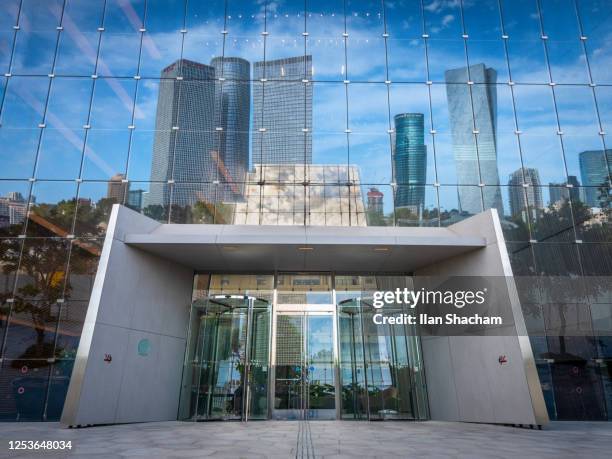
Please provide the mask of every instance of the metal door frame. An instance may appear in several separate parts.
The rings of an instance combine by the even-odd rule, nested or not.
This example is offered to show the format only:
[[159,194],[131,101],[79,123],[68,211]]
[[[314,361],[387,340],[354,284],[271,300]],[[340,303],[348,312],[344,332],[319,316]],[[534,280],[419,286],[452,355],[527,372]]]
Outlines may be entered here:
[[[331,316],[332,320],[332,369],[334,373],[335,401],[335,419],[340,419],[340,383],[338,367],[338,329],[336,309],[335,304],[282,304],[280,305],[276,303],[277,296],[275,289],[274,299],[274,303],[272,311],[271,349],[270,362],[271,368],[269,386],[269,410],[268,417],[273,420],[276,388],[276,349],[277,327],[277,317],[280,315],[291,315],[304,317],[302,328],[302,355],[300,361],[302,367],[306,366],[307,347],[308,335],[308,316]],[[309,399],[308,380],[304,380],[304,373],[302,373],[301,408],[301,414],[300,419],[308,419],[309,405],[308,407]]]
[[[241,421],[248,421],[250,393],[250,375],[252,339],[251,329],[253,322],[253,306],[257,298],[245,295],[211,295],[205,298],[208,301],[213,301],[222,306],[227,307],[231,314],[236,308],[224,303],[224,300],[229,300],[236,299],[245,301],[246,310],[246,320],[245,353],[244,370],[241,383],[243,387],[243,392],[241,404]],[[219,318],[224,313],[219,313],[214,315],[216,316],[214,347],[216,349],[218,345]],[[207,401],[207,416],[210,411],[211,395],[211,386],[209,385]],[[197,420],[199,409],[199,392],[196,396],[195,411],[194,415]],[[198,371],[198,382],[197,387],[200,388],[201,374],[201,367]],[[201,354],[199,360],[201,366],[202,363],[202,355],[204,351],[203,345],[200,350]],[[196,339],[200,339],[198,325],[198,335]],[[212,353],[216,356],[216,350]],[[194,311],[192,307],[190,314]],[[211,375],[214,376],[214,370]],[[196,342],[196,350],[198,345]]]

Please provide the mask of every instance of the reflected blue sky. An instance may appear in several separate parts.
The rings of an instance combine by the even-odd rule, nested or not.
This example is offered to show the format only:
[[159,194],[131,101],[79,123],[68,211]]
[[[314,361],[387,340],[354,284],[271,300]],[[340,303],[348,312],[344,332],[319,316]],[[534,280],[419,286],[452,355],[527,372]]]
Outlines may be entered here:
[[[480,63],[497,70],[497,156],[501,185],[522,165],[539,169],[542,185],[566,181],[566,174],[580,176],[578,153],[605,148],[600,133],[612,129],[610,55],[612,6],[609,1],[577,0],[578,16],[572,0],[464,0],[429,0],[422,2],[410,0],[364,1],[230,1],[186,2],[182,0],[22,0],[7,0],[1,5],[0,36],[0,68],[13,76],[3,79],[0,134],[2,179],[107,180],[117,173],[126,173],[131,181],[149,180],[160,70],[181,57],[204,63],[217,56],[240,56],[252,62],[308,54],[313,58],[313,162],[320,164],[355,164],[361,168],[361,184],[387,186],[392,182],[389,130],[394,114],[408,112],[424,113],[428,159],[427,184],[454,185],[457,181],[444,76],[445,70]],[[46,197],[52,201],[67,197],[59,190],[73,187],[58,185]],[[386,193],[385,208],[391,209],[391,193]],[[98,194],[89,196],[95,200],[105,195],[101,185]],[[451,208],[456,196],[441,204]]]

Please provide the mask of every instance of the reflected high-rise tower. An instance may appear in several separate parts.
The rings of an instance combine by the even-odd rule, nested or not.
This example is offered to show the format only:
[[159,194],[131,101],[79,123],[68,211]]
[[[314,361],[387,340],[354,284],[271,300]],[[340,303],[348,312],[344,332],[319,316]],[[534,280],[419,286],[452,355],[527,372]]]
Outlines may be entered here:
[[[445,71],[446,88],[456,168],[460,210],[473,214],[481,212],[481,204],[485,204],[483,209],[496,208],[502,216],[503,210],[497,161],[496,142],[496,114],[497,108],[496,81],[497,75],[495,70],[480,64]],[[468,80],[479,84],[467,84]],[[483,183],[486,187],[478,187]]]
[[550,204],[560,204],[569,199],[573,204],[577,204],[581,199],[581,186],[576,176],[572,175],[569,175],[566,182],[560,183],[555,183],[553,182],[549,183],[549,188]]
[[584,151],[579,154],[579,160],[582,185],[584,187],[585,203],[591,207],[602,207],[603,201],[607,199],[607,195],[602,197],[602,187],[610,187],[610,178],[612,175],[612,149],[594,150]]
[[252,146],[254,164],[310,164],[312,160],[312,111],[313,91],[311,82],[312,76],[312,57],[308,55],[254,63],[253,106],[253,123]]
[[[508,183],[508,189],[511,213],[514,218],[521,218],[526,221],[526,214],[528,210],[535,213],[531,217],[536,218],[535,212],[544,208],[541,183],[538,170],[533,168],[521,168],[511,173]],[[524,188],[524,184],[530,185]]]
[[395,208],[407,208],[417,216],[422,216],[425,200],[425,189],[427,158],[426,147],[424,143],[424,115],[420,113],[403,113],[394,116],[393,168],[394,174],[394,181],[397,185],[395,192]]
[[170,190],[169,180],[174,180],[176,184],[172,196],[172,203],[182,206],[190,205],[198,201],[210,201],[215,199],[211,183],[217,179],[217,160],[214,156],[215,69],[211,66],[187,60],[182,58],[162,70],[157,105],[155,133],[151,171],[151,187],[144,206],[159,205],[168,206]]
[[215,70],[217,81],[215,87],[215,150],[218,154],[220,181],[230,184],[224,188],[230,193],[233,189],[234,194],[242,194],[244,180],[248,169],[249,155],[250,88],[250,63],[242,58],[230,57],[219,57],[211,59],[211,65]]

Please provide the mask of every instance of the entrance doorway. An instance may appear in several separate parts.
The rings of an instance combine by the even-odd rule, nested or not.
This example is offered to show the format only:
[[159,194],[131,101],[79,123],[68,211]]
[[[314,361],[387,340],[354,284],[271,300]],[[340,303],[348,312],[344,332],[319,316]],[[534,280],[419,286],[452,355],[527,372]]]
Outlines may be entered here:
[[[194,284],[194,300],[191,309],[182,383],[179,419],[192,421],[274,419],[355,419],[370,420],[403,419],[418,420],[428,418],[426,389],[419,338],[413,326],[377,325],[372,319],[378,311],[372,305],[372,292],[412,286],[409,276],[359,276],[330,273],[278,273],[274,275],[248,275],[226,274],[197,275]],[[408,305],[400,304],[384,308],[388,314],[410,313]]]
[[268,414],[267,395],[269,364],[270,305],[267,301],[252,297],[235,295],[218,295],[194,302],[191,307],[190,340],[184,373],[184,382],[190,382],[189,388],[183,387],[183,399],[188,400],[189,418],[193,420],[235,420],[266,419]]
[[274,356],[274,379],[272,399],[273,403],[272,419],[336,419],[337,415],[336,409],[337,405],[336,394],[338,393],[336,369],[336,350],[335,316],[332,311],[299,311],[297,306],[294,310],[280,310],[275,315],[275,320],[273,348]]

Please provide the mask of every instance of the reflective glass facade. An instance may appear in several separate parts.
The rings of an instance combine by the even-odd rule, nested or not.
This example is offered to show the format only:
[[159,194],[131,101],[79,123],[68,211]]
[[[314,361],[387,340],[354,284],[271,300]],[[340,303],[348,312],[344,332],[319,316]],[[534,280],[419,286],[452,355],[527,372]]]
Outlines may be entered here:
[[[112,204],[119,202],[160,221],[172,223],[238,224],[446,226],[487,208],[498,208],[515,275],[535,277],[566,276],[581,278],[612,275],[612,241],[610,229],[610,134],[612,130],[611,5],[608,0],[329,0],[325,1],[47,0],[4,0],[0,6],[0,348],[0,419],[50,420],[59,418]],[[587,287],[571,305],[531,290],[520,291],[551,419],[612,419],[612,343],[600,334],[611,329],[612,300]],[[414,163],[394,159],[399,131],[394,118],[402,113],[424,115],[417,175],[401,169]],[[588,334],[570,340],[546,335],[560,317],[588,325]],[[422,211],[402,205],[406,188]]]

